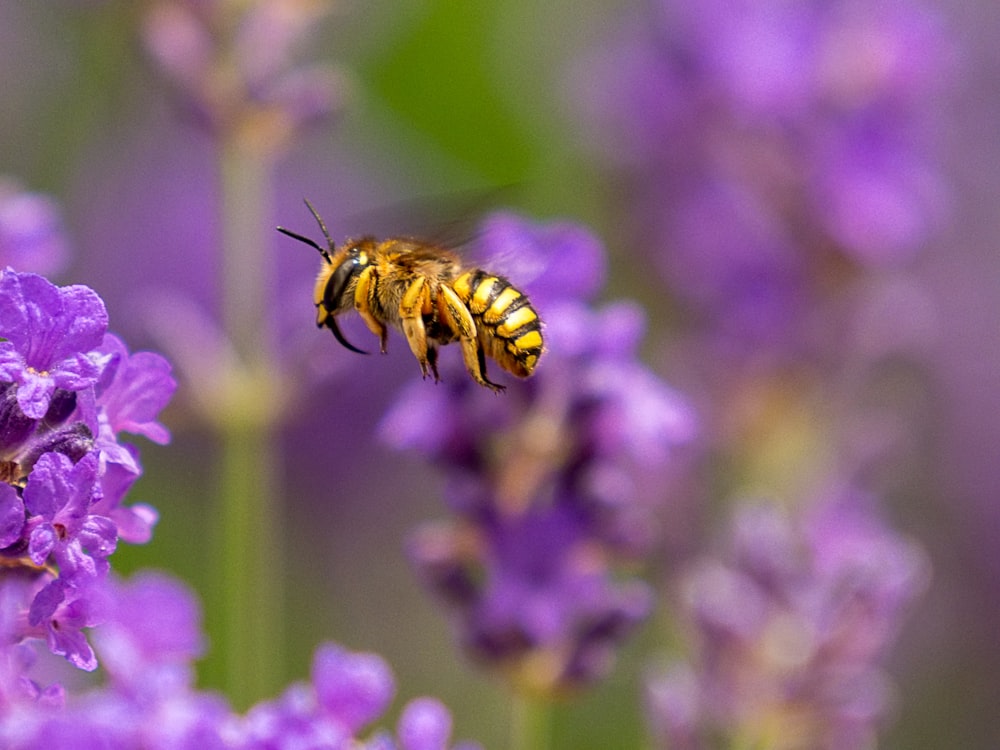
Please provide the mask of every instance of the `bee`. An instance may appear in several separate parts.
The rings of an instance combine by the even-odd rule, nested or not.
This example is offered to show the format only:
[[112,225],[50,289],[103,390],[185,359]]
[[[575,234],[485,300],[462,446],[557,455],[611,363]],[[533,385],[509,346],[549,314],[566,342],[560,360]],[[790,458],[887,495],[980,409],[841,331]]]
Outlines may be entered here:
[[338,342],[351,351],[367,354],[346,340],[338,325],[337,316],[354,309],[379,340],[381,353],[385,353],[390,325],[403,333],[424,377],[440,381],[437,365],[437,346],[459,341],[465,366],[474,381],[498,393],[506,389],[487,377],[486,356],[508,372],[520,378],[531,376],[544,349],[540,318],[527,297],[504,277],[464,265],[455,251],[402,236],[381,240],[367,236],[336,246],[316,209],[306,200],[306,205],[317,222],[327,244],[327,249],[309,238],[280,226],[277,231],[317,249],[324,261],[315,283],[314,302],[317,309],[316,326],[329,328]]

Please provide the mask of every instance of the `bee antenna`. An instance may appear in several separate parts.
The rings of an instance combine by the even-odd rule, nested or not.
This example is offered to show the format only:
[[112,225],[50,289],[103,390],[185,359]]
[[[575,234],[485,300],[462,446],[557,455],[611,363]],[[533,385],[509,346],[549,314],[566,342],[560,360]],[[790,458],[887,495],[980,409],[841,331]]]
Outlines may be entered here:
[[331,250],[335,247],[335,245],[331,237],[323,220],[308,199],[304,199],[305,204],[316,220]]
[[279,226],[275,228],[280,232],[288,236],[312,247],[318,251],[325,259],[328,263],[332,262],[329,252],[318,244],[313,240],[283,227]]

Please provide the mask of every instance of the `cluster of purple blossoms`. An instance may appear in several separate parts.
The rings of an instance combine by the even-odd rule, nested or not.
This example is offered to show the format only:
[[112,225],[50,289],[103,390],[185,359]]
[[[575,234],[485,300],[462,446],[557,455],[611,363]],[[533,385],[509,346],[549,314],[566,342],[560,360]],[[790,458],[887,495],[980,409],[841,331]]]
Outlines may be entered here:
[[316,24],[329,13],[332,3],[322,0],[307,3],[300,0],[254,0],[248,3],[234,3],[216,0],[156,0],[147,13],[144,26],[144,43],[151,60],[177,91],[182,103],[213,132],[241,132],[267,147],[283,143],[305,124],[324,118],[339,107],[345,85],[340,76],[327,65],[295,66],[294,54]]
[[582,685],[605,674],[621,641],[649,611],[652,593],[642,581],[626,576],[617,563],[634,560],[649,549],[666,492],[650,478],[662,478],[674,448],[692,438],[694,418],[683,399],[638,362],[636,352],[645,325],[638,307],[624,302],[597,308],[589,301],[603,284],[604,253],[593,236],[572,224],[536,225],[511,215],[494,215],[482,228],[479,262],[492,273],[508,274],[531,299],[544,324],[545,350],[534,375],[498,396],[475,384],[450,357],[442,356],[442,384],[415,383],[384,418],[380,432],[395,447],[420,451],[443,468],[448,478],[444,496],[455,518],[423,527],[413,536],[410,552],[421,577],[452,613],[462,645],[478,659],[509,674],[514,682],[529,690],[550,691]]
[[[319,647],[314,656],[310,683],[294,683],[278,699],[259,703],[243,716],[233,713],[223,696],[195,689],[193,661],[201,653],[204,639],[200,627],[200,613],[195,596],[178,582],[160,573],[143,573],[126,583],[110,577],[91,602],[102,623],[92,632],[107,680],[103,686],[68,695],[58,684],[43,688],[24,677],[34,660],[22,646],[8,646],[0,665],[4,694],[0,703],[0,744],[12,750],[71,747],[81,750],[128,750],[157,747],[197,750],[278,750],[282,748],[320,747],[343,750],[475,750],[480,746],[468,743],[450,745],[451,715],[436,699],[418,698],[404,705],[394,734],[386,731],[364,732],[388,707],[395,691],[393,676],[382,658],[372,654],[348,652],[330,643]],[[0,614],[10,614],[5,600]]]
[[176,388],[167,361],[152,353],[130,354],[120,340],[107,332],[107,312],[96,292],[84,286],[57,287],[41,276],[7,269],[0,273],[0,483],[0,560],[6,604],[20,613],[5,620],[5,643],[31,638],[46,638],[50,650],[83,669],[93,670],[98,662],[81,629],[96,624],[91,594],[108,572],[108,560],[119,540],[146,543],[158,514],[146,505],[123,506],[124,494],[141,473],[136,447],[118,441],[121,433],[130,432],[164,443],[169,434],[155,419]]
[[[346,750],[448,750],[452,718],[440,701],[420,697],[404,706],[394,733],[369,728],[387,710],[395,692],[393,676],[382,658],[325,644],[315,652],[311,682],[292,685],[276,700],[259,703],[243,716],[232,711],[224,696],[197,690],[193,666],[204,645],[198,601],[182,584],[162,574],[144,572],[126,583],[113,576],[109,559],[120,540],[138,544],[149,541],[158,513],[146,504],[123,505],[125,494],[142,472],[137,448],[119,439],[126,432],[164,444],[171,436],[156,418],[177,387],[167,360],[151,352],[130,353],[121,340],[107,332],[108,318],[103,300],[86,286],[57,287],[41,276],[8,268],[0,271],[0,746],[14,750],[62,747],[98,750],[158,747],[241,750],[324,747]],[[18,201],[0,195],[0,220],[5,258],[44,263],[63,239],[52,234],[53,206],[47,199],[29,195]],[[82,688],[78,670],[95,671],[100,664],[103,684]],[[474,750],[479,746],[465,743],[453,747]],[[45,640],[48,652],[35,648]]]
[[716,746],[713,739],[728,738],[738,746],[780,748],[830,748],[858,750],[875,746],[875,731],[892,703],[893,689],[881,663],[899,628],[902,613],[927,584],[928,563],[919,548],[884,525],[872,511],[872,497],[848,488],[815,505],[798,521],[774,504],[758,503],[739,506],[723,555],[698,562],[682,580],[681,613],[694,642],[694,658],[650,680],[647,697],[652,724],[658,739],[673,750],[695,750]]
[[613,155],[628,172],[637,233],[669,287],[699,325],[715,335],[717,344],[747,352],[814,345],[818,334],[825,342],[837,326],[827,326],[838,294],[856,271],[899,268],[923,246],[944,210],[945,192],[927,150],[933,124],[928,105],[943,80],[949,54],[937,17],[910,0],[873,4],[854,0],[809,0],[791,3],[708,0],[704,2],[657,2],[645,23],[633,25],[586,70],[587,101],[593,103],[590,120],[613,136]]

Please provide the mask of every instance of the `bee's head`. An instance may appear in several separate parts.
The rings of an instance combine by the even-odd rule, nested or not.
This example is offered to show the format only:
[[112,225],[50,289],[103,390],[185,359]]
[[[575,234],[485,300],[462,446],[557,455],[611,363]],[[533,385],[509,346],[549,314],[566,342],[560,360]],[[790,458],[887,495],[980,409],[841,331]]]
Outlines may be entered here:
[[305,203],[316,220],[329,247],[324,248],[312,239],[282,227],[277,227],[278,231],[316,249],[326,262],[322,268],[316,283],[314,301],[318,311],[317,325],[330,328],[338,342],[350,350],[360,353],[366,353],[348,342],[340,330],[336,320],[337,314],[353,308],[353,295],[359,274],[369,265],[374,241],[369,237],[356,242],[348,242],[338,250],[322,219],[307,199]]
[[316,283],[314,301],[317,308],[317,325],[330,328],[338,342],[350,350],[360,353],[366,353],[348,342],[340,330],[335,317],[344,312],[354,309],[354,296],[359,276],[371,263],[371,250],[374,246],[374,239],[366,238],[359,241],[348,241],[333,256],[326,256],[327,264],[322,267]]
[[321,305],[330,313],[335,315],[353,309],[354,305],[353,297],[358,277],[370,265],[375,242],[373,238],[366,237],[359,240],[348,240],[334,254],[325,256],[328,264],[321,269],[317,285],[315,303]]

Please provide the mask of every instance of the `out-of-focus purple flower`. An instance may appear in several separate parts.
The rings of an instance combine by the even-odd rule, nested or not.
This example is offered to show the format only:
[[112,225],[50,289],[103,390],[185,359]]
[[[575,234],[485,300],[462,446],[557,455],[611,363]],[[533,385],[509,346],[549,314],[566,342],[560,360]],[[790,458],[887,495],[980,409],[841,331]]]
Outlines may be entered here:
[[580,75],[580,98],[607,144],[607,153],[628,173],[630,209],[638,241],[702,331],[749,351],[815,345],[838,324],[817,327],[815,310],[831,305],[853,272],[899,268],[925,245],[946,207],[946,193],[929,152],[934,102],[950,65],[950,47],[938,18],[916,2],[897,0],[874,7],[856,0],[787,3],[712,0],[655,4],[645,23],[632,23]]
[[371,722],[385,710],[392,698],[395,690],[394,680],[388,667],[382,659],[372,654],[351,653],[332,644],[326,644],[317,649],[313,659],[312,678],[318,702],[352,732],[356,731]]
[[[253,707],[242,722],[248,748],[266,748],[284,746],[356,747],[374,750],[448,750],[451,721],[450,715],[443,705],[433,699],[419,698],[404,707],[398,730],[399,744],[384,732],[378,732],[365,742],[363,733],[387,708],[395,691],[395,683],[390,669],[381,658],[373,654],[348,652],[335,644],[323,644],[315,652],[312,671],[312,684],[293,684],[278,700],[264,702]],[[475,746],[463,745],[471,750]]]
[[924,556],[914,544],[891,531],[874,515],[870,497],[849,489],[818,504],[811,514],[797,522],[773,505],[756,504],[739,507],[724,555],[697,564],[683,581],[683,612],[695,638],[692,659],[651,680],[648,696],[652,723],[659,737],[673,748],[703,748],[709,737],[738,737],[754,745],[800,747],[869,748],[892,700],[892,689],[881,663],[897,632],[905,609],[926,585],[927,567]]
[[606,259],[600,241],[584,227],[568,221],[558,221],[542,224],[533,224],[514,214],[508,213],[494,213],[484,220],[478,240],[478,255],[492,272],[513,275],[519,285],[530,291],[533,303],[544,308],[550,301],[568,300],[592,300],[605,283]]
[[460,640],[475,658],[502,669],[528,689],[549,691],[583,684],[607,673],[617,645],[649,611],[649,593],[641,582],[616,577],[616,559],[640,557],[656,536],[656,516],[665,493],[644,481],[669,465],[672,450],[694,436],[694,418],[685,400],[640,364],[636,356],[645,322],[637,306],[619,302],[596,310],[587,301],[602,287],[604,262],[599,242],[583,229],[566,223],[539,226],[510,215],[499,215],[485,222],[478,261],[492,272],[505,273],[530,297],[544,323],[546,347],[534,377],[511,386],[501,398],[484,391],[459,373],[459,362],[441,357],[443,384],[433,389],[417,382],[387,414],[380,428],[384,439],[395,446],[419,451],[443,467],[447,474],[446,500],[458,519],[424,528],[415,535],[410,553],[425,583],[445,602],[455,620]]
[[14,181],[0,177],[0,269],[9,266],[21,271],[50,274],[60,270],[65,263],[68,250],[59,210],[54,201],[45,195],[25,191]]
[[[146,573],[126,582],[116,581],[106,587],[100,585],[80,602],[86,603],[90,616],[84,624],[95,627],[95,643],[110,677],[102,687],[69,695],[61,702],[22,699],[0,706],[0,744],[14,748],[57,747],[104,748],[166,747],[218,749],[243,746],[223,741],[223,735],[236,722],[225,702],[215,695],[194,690],[193,658],[199,653],[202,638],[197,601],[185,587],[163,575]],[[81,647],[89,648],[78,630],[73,630]],[[30,661],[23,666],[22,680],[30,673]],[[96,656],[90,651],[92,669],[96,664]],[[63,618],[62,623],[76,624]]]
[[236,7],[220,1],[160,0],[147,11],[144,27],[145,49],[161,73],[176,88],[186,106],[213,131],[233,131],[267,149],[283,144],[293,133],[310,123],[328,116],[339,108],[345,87],[341,76],[332,68],[320,65],[296,66],[293,58],[313,27],[329,12],[330,2],[299,2],[295,0],[259,0]]
[[110,580],[105,602],[104,623],[95,633],[97,649],[105,656],[103,664],[116,681],[138,689],[142,688],[143,676],[163,667],[185,666],[201,655],[204,649],[204,637],[201,630],[201,613],[199,604],[193,592],[178,581],[158,572],[141,572],[127,582],[116,579]]
[[455,618],[462,645],[475,657],[487,664],[505,667],[518,686],[533,691],[580,686],[608,673],[619,645],[649,613],[652,598],[647,586],[636,580],[616,581],[611,572],[609,554],[569,509],[534,510],[512,518],[484,507],[478,527],[467,523],[422,526],[411,542],[410,552],[425,583],[441,600]]
[[[397,728],[398,746],[401,750],[448,750],[452,726],[452,719],[450,713],[442,703],[434,698],[425,697],[413,700],[406,706],[400,716]],[[464,742],[455,746],[455,750],[480,750],[478,744]]]
[[[383,660],[374,654],[351,653],[333,644],[323,644],[315,654],[311,683],[294,683],[277,699],[258,703],[243,716],[235,714],[222,696],[194,688],[194,659],[201,655],[205,639],[201,629],[201,612],[196,597],[186,586],[162,573],[144,572],[127,581],[108,579],[75,603],[88,605],[75,611],[64,600],[51,615],[67,629],[65,641],[87,651],[94,666],[97,660],[78,628],[93,625],[93,639],[107,677],[101,685],[82,692],[67,692],[57,684],[43,687],[32,679],[36,659],[28,644],[10,645],[7,638],[18,632],[17,605],[28,597],[21,589],[32,586],[22,578],[0,579],[0,631],[4,636],[0,660],[0,745],[17,750],[45,747],[103,748],[180,748],[186,750],[266,750],[291,747],[360,748],[392,750],[448,750],[452,717],[440,701],[421,697],[404,706],[398,728],[398,741],[384,730],[365,735],[389,707],[395,688],[393,675]],[[454,745],[455,750],[475,750],[476,744]]]

